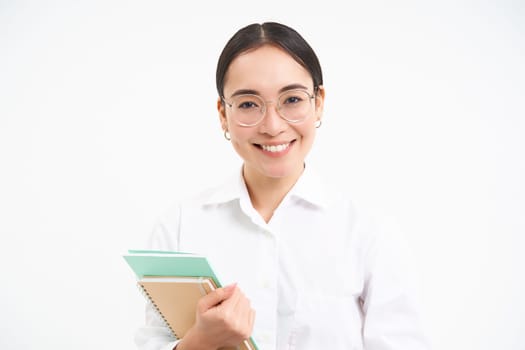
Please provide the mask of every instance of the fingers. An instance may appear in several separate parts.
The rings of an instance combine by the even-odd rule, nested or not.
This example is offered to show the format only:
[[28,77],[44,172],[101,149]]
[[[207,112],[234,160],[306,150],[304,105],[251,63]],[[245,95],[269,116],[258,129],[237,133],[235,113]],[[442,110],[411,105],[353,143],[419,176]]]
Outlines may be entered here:
[[252,332],[254,322],[255,318],[255,310],[251,306],[250,299],[244,298],[239,301],[236,309],[237,315],[235,328],[242,338],[245,339],[249,338]]
[[218,311],[222,310],[226,311],[230,310],[234,313],[236,313],[239,307],[239,303],[241,302],[244,297],[244,295],[240,289],[235,285],[232,285],[227,287],[232,289],[229,289],[228,292],[230,295],[226,298],[218,305],[217,306]]
[[197,308],[196,323],[194,327],[194,333],[206,338],[206,342],[217,343],[218,347],[236,345],[240,343],[251,336],[252,331],[255,318],[255,312],[252,308],[249,300],[238,286],[234,284],[223,288],[218,289],[201,298]]
[[239,288],[236,288],[230,298],[226,300],[217,307],[218,317],[222,319],[224,325],[231,333],[236,335],[239,339],[247,339],[251,334],[253,328],[253,324],[255,316],[255,311],[252,309],[250,301]]
[[235,291],[236,287],[236,284],[231,284],[231,285],[221,288],[215,290],[205,296],[201,298],[197,306],[198,313],[203,313],[215,306],[230,298]]

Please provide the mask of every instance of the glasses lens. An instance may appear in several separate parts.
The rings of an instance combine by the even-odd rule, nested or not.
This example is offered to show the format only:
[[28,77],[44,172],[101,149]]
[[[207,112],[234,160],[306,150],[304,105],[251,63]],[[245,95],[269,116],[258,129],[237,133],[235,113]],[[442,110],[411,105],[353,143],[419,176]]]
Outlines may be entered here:
[[232,117],[241,125],[249,126],[257,124],[263,117],[264,102],[261,99],[261,98],[255,95],[240,95],[233,98],[232,103]]
[[298,122],[303,120],[307,118],[311,111],[312,104],[310,95],[306,91],[300,90],[292,90],[283,93],[279,99],[279,109],[282,116],[287,120],[291,122]]

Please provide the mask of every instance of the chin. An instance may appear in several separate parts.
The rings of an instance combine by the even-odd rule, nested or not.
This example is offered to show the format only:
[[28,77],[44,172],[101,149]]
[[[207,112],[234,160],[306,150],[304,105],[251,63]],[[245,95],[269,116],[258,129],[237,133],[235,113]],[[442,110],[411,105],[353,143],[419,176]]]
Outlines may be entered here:
[[274,166],[276,167],[270,167],[263,170],[263,174],[268,177],[271,178],[278,179],[285,178],[291,176],[292,176],[296,173],[292,167],[286,166],[278,166],[280,167]]
[[283,178],[287,177],[288,173],[284,172],[266,172],[263,174],[267,177],[277,179]]

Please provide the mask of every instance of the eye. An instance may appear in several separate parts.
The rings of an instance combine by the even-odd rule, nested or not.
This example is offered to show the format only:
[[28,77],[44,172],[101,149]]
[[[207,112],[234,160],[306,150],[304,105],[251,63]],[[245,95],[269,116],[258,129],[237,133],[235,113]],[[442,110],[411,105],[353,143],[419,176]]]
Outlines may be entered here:
[[301,97],[297,96],[289,96],[284,100],[284,104],[293,104],[301,102],[303,99]]
[[309,96],[305,91],[299,90],[293,90],[285,93],[280,97],[280,103],[282,107],[286,106],[290,107],[294,106],[301,105],[308,100],[308,96]]
[[260,109],[263,103],[262,102],[257,96],[253,95],[238,95],[234,100],[234,104],[236,109],[247,111]]
[[259,106],[253,101],[242,101],[237,104],[237,108],[242,109],[249,109],[258,108]]

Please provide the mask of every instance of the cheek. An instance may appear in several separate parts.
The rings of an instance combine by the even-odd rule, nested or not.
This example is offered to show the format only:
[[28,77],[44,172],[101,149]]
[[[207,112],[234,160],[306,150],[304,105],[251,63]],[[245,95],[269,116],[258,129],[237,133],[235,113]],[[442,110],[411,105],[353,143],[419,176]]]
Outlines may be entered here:
[[315,126],[311,125],[313,126],[306,128],[300,131],[302,139],[303,148],[303,152],[304,152],[308,153],[311,149],[314,143],[315,138],[316,134],[316,130]]
[[253,131],[248,128],[243,128],[236,126],[230,127],[231,142],[234,148],[237,152],[241,154],[247,151],[247,149],[251,147],[251,141],[253,138]]
[[249,129],[245,128],[241,128],[237,126],[233,125],[230,124],[229,130],[233,141],[243,142],[249,138],[251,134]]
[[314,123],[309,121],[308,124],[301,125],[296,128],[296,130],[303,138],[308,139],[312,139],[314,138],[316,133],[316,129]]

